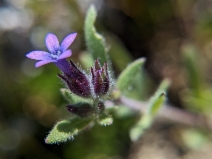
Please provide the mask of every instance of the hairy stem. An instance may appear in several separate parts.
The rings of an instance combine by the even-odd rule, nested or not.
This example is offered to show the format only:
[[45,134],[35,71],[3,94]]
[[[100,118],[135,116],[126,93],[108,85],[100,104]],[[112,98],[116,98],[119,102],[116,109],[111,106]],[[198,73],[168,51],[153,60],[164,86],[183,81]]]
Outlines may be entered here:
[[[201,128],[208,129],[212,130],[212,120],[208,118],[205,116],[184,110],[177,108],[176,108],[171,105],[165,104],[158,113],[157,116],[158,118],[165,119],[169,122],[173,122],[189,126],[193,127],[197,127]],[[122,104],[127,106],[132,109],[137,110],[142,112],[140,113],[145,113],[147,110],[147,102],[143,102],[132,99],[126,98],[128,97],[121,96],[120,98],[114,101],[113,100],[114,104]]]

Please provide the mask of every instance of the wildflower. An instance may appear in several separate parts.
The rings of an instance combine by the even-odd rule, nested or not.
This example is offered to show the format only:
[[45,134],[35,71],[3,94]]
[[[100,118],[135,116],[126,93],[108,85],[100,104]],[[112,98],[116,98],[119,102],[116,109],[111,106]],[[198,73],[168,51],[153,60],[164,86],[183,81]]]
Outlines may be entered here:
[[77,36],[77,33],[74,33],[67,35],[60,45],[58,40],[56,36],[54,34],[50,33],[46,36],[46,41],[45,39],[47,50],[48,48],[49,52],[41,51],[33,51],[27,54],[26,56],[31,59],[37,60],[41,60],[35,64],[35,67],[39,67],[46,64],[53,62],[54,63],[63,71],[65,71],[69,65],[65,58],[70,57],[72,54],[71,50],[68,49],[68,48]]
[[69,72],[62,72],[65,74],[63,75],[58,74],[58,75],[67,85],[71,91],[73,93],[79,96],[84,97],[89,97],[91,94],[90,84],[86,74],[76,67],[74,63],[71,61],[70,60]]
[[95,63],[94,68],[91,67],[92,82],[94,90],[94,92],[97,96],[106,94],[108,92],[109,88],[109,77],[107,68],[107,64],[105,63],[103,67],[101,67],[99,61],[97,60],[95,60]]

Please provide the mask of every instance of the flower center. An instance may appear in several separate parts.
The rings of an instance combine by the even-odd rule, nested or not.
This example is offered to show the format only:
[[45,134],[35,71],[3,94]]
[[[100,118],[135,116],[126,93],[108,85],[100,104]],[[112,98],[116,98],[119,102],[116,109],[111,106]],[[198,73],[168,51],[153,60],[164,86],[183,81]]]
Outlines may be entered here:
[[59,55],[60,56],[61,55],[61,51],[60,50],[56,50],[55,52],[51,54],[51,56],[53,59],[57,59]]
[[61,55],[61,51],[59,50],[57,50],[56,53],[57,56]]

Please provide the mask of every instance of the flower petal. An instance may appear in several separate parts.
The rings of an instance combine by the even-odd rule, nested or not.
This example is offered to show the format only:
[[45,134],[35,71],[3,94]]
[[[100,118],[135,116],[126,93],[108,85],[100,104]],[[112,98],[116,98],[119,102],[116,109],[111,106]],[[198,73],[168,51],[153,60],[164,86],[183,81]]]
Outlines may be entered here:
[[56,60],[42,60],[44,61],[40,61],[35,64],[35,67],[39,67],[52,62],[56,62]]
[[47,49],[51,52],[49,53],[52,53],[56,50],[60,48],[59,42],[57,38],[54,34],[50,33],[46,36],[46,41],[45,39],[46,43],[46,45]]
[[59,60],[70,57],[72,54],[71,50],[67,50],[61,54],[57,59],[58,60]]
[[69,34],[68,37],[67,35],[63,41],[62,40],[61,47],[62,51],[64,51],[69,47],[76,37],[77,35],[77,33],[71,33],[73,34]]
[[33,51],[29,53],[25,56],[31,59],[38,60],[49,60],[53,59],[51,58],[49,53],[44,51]]

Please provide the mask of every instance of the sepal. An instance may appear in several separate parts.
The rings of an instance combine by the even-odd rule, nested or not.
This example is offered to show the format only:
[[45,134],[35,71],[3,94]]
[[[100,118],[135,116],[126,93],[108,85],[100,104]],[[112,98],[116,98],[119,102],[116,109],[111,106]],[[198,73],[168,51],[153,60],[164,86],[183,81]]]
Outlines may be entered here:
[[88,117],[94,113],[95,111],[93,107],[88,103],[76,103],[78,104],[67,105],[66,107],[69,112],[76,115],[80,117]]
[[63,75],[58,74],[58,75],[67,85],[71,91],[73,93],[79,96],[84,97],[89,97],[91,96],[91,92],[89,80],[87,76],[86,76],[84,72],[83,72],[75,66],[75,65],[71,60],[70,62],[70,67],[69,69],[70,73],[65,73],[65,71]]

